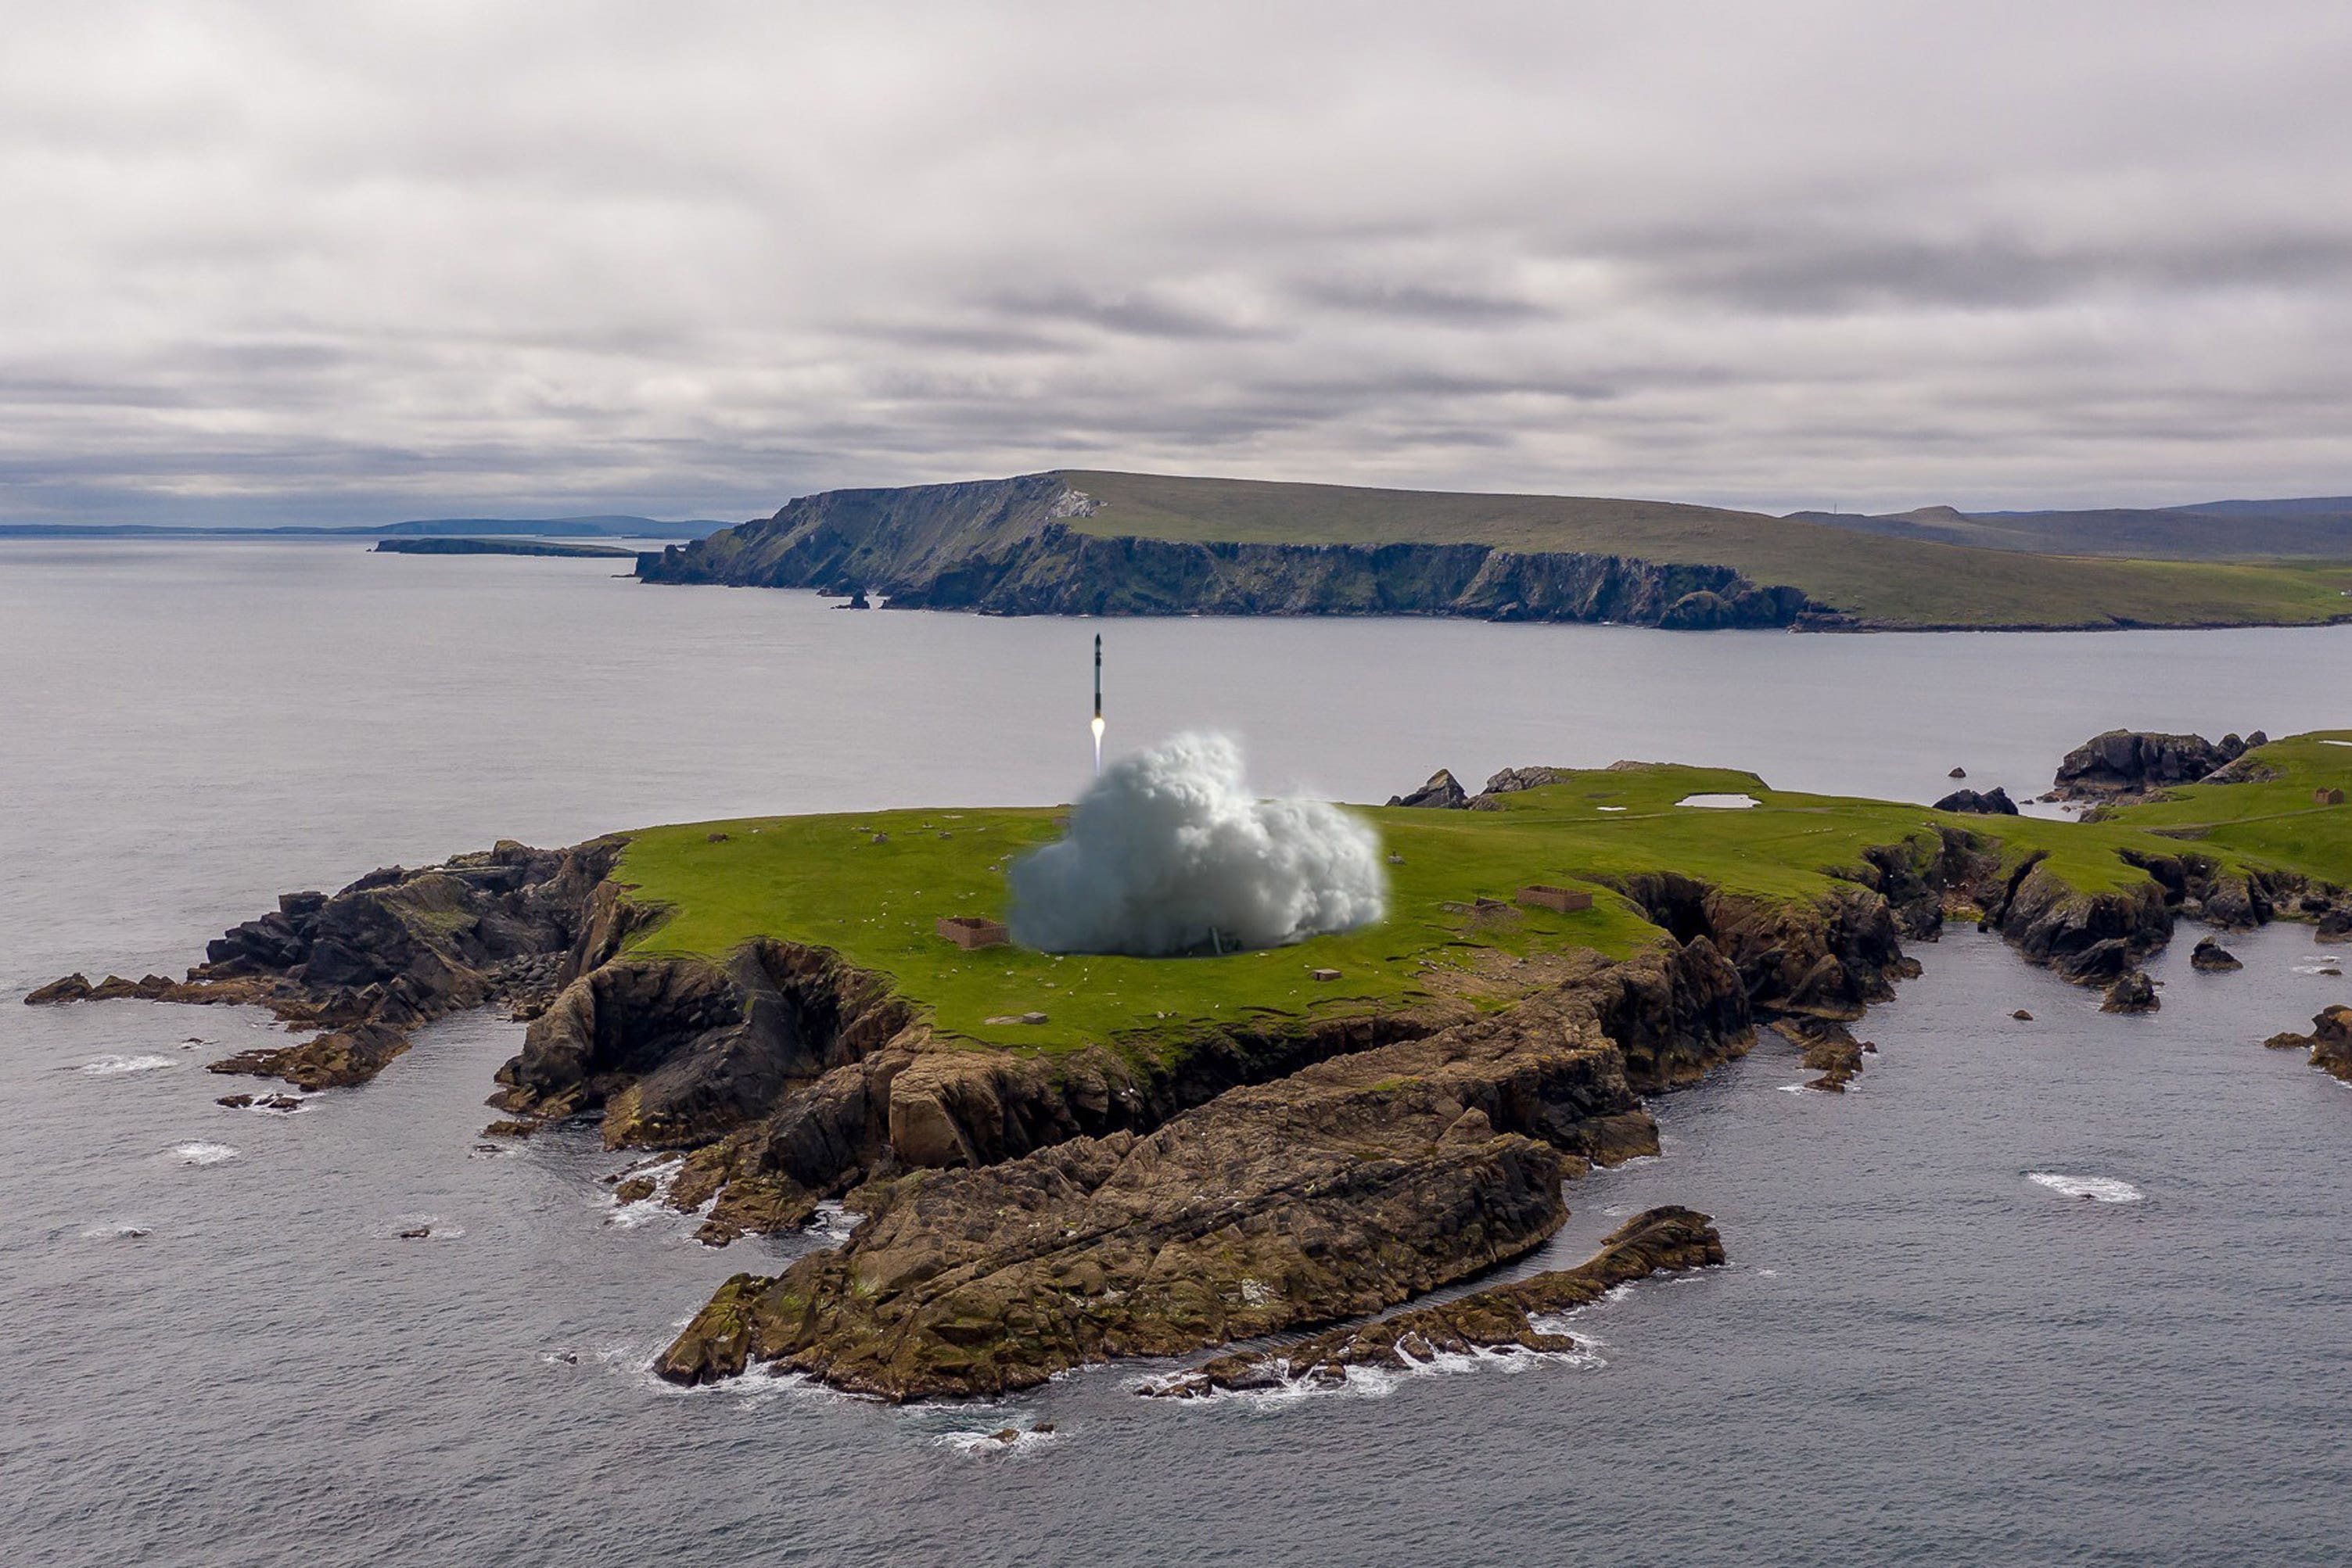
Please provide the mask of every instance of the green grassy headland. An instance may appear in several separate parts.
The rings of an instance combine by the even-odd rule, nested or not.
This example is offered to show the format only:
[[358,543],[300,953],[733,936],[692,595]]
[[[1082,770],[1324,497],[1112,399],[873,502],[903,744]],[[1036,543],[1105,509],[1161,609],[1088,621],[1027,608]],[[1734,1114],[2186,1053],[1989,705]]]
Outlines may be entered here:
[[1657,501],[1429,492],[1067,470],[1058,476],[1106,505],[1071,526],[1097,534],[1182,540],[1291,544],[1476,543],[1514,549],[1612,553],[1657,561],[1728,565],[1760,584],[1789,584],[1872,625],[1894,627],[2111,627],[2323,622],[2352,612],[2352,562],[2154,560],[2031,554],[1868,534],[1801,519]]
[[[1552,785],[1506,797],[1500,811],[1370,809],[1391,863],[1390,916],[1376,926],[1279,948],[1211,957],[1056,956],[1009,946],[966,952],[935,935],[940,916],[1004,914],[1008,861],[1056,835],[1056,810],[934,810],[758,819],[656,828],[633,836],[615,875],[667,916],[634,944],[638,953],[721,957],[755,936],[830,948],[925,1008],[940,1034],[990,1047],[1060,1052],[1092,1042],[1157,1054],[1176,1046],[1188,1028],[1363,1014],[1445,993],[1500,1006],[1510,998],[1513,960],[1583,950],[1621,957],[1660,937],[1657,928],[1596,879],[1668,870],[1762,898],[1810,901],[1831,891],[1868,849],[1907,842],[1932,857],[1939,821],[1993,843],[2011,865],[2040,851],[2050,873],[2084,894],[2128,889],[2148,880],[2124,854],[2178,855],[2190,841],[2227,870],[2282,869],[2352,885],[2352,806],[2315,807],[2312,789],[2329,783],[2352,792],[2352,731],[2278,740],[2254,755],[2283,775],[2270,783],[2197,787],[2096,822],[1940,814],[1916,805],[1773,790],[1747,772],[1668,766],[1575,773]],[[1591,890],[1593,908],[1570,915],[1536,908],[1478,909],[1479,897],[1507,901],[1531,882]],[[1698,793],[1748,793],[1761,803],[1745,810],[1677,806]],[[988,1025],[986,1019],[1045,1012],[1045,1025]],[[1311,979],[1314,967],[1339,969],[1338,982]]]

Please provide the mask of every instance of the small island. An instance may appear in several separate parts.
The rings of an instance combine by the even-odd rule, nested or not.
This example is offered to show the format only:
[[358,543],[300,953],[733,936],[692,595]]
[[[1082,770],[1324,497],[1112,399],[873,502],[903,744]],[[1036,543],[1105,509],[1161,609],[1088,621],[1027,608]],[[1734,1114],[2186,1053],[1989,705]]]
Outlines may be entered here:
[[[335,894],[298,893],[215,942],[186,980],[67,977],[27,1001],[124,997],[267,1006],[306,1039],[211,1064],[316,1089],[362,1083],[394,1061],[423,1022],[492,1002],[531,1020],[520,1051],[497,1071],[498,1136],[593,1118],[607,1147],[649,1155],[629,1189],[700,1216],[707,1243],[805,1226],[834,1200],[861,1218],[844,1244],[726,1281],[656,1364],[688,1385],[770,1366],[887,1400],[1003,1394],[1114,1357],[1181,1355],[1380,1312],[1526,1256],[1559,1228],[1580,1175],[1660,1148],[1645,1098],[1695,1081],[1773,1028],[1800,1047],[1822,1092],[1850,1085],[1873,1049],[1851,1030],[1948,921],[1968,921],[2125,1011],[2158,1005],[2139,966],[2187,918],[2226,931],[2291,917],[2352,933],[2352,731],[2225,742],[2116,732],[2067,758],[2058,788],[2093,802],[2080,821],[1780,791],[1749,772],[1653,764],[1507,769],[1474,796],[1444,776],[1396,805],[1370,810],[1391,883],[1388,918],[1353,931],[1213,957],[1051,954],[1003,941],[1007,864],[1061,834],[1057,808],[908,810],[757,819],[645,829],[551,852],[509,842],[425,869],[382,868]],[[1650,1271],[1719,1263],[1727,1246],[1704,1214],[1665,1208],[1629,1221],[1590,1263],[1307,1340],[1278,1357],[1223,1357],[1148,1391],[1180,1396],[1314,1376],[1459,1345],[1559,1348],[1534,1319]],[[2352,1080],[2352,1012],[2326,1013],[2310,1034],[2273,1040]]]
[[373,553],[395,553],[422,555],[505,555],[543,557],[613,558],[634,559],[635,551],[614,546],[543,539],[422,537],[381,539],[373,548]]

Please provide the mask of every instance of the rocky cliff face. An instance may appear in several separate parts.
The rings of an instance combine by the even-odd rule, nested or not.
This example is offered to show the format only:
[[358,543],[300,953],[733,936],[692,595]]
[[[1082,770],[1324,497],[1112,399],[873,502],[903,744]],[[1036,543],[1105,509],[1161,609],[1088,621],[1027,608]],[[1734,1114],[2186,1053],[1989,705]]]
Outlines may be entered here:
[[2059,799],[2111,802],[2132,799],[2171,786],[2201,781],[2237,760],[2249,749],[2266,744],[2267,737],[2259,730],[2244,740],[2232,732],[2217,744],[2198,736],[2119,730],[2101,734],[2067,754],[2057,769],[2053,792]]
[[331,895],[312,892],[284,895],[277,910],[235,927],[209,945],[205,960],[180,982],[155,976],[135,984],[112,978],[94,988],[76,975],[37,991],[27,1000],[47,1003],[121,995],[186,1003],[247,1003],[266,1007],[295,1031],[317,1031],[307,1041],[246,1052],[209,1064],[215,1071],[275,1076],[312,1090],[364,1083],[408,1047],[410,1032],[436,1017],[496,1001],[532,1009],[552,994],[570,954],[591,922],[595,897],[623,845],[617,837],[560,851],[542,851],[510,842],[420,870],[381,868]]
[[[1143,1134],[1079,1137],[999,1165],[914,1174],[862,1189],[855,1200],[868,1215],[844,1248],[802,1259],[779,1278],[730,1280],[656,1364],[663,1375],[687,1384],[733,1375],[756,1359],[809,1373],[837,1386],[892,1398],[999,1393],[1033,1385],[1066,1368],[1112,1356],[1171,1354],[1384,1307],[1526,1252],[1565,1218],[1559,1182],[1590,1164],[1656,1151],[1655,1134],[1603,1017],[1628,992],[1718,999],[1690,1009],[1696,1028],[1738,1017],[1739,978],[1707,943],[1696,942],[1593,970],[1517,1006],[1408,1040],[1332,1058],[1273,1082],[1228,1091]],[[1685,1048],[1729,1055],[1747,1044],[1745,1028]]]
[[832,492],[794,500],[772,517],[638,557],[645,582],[696,582],[886,593],[891,605],[1013,614],[1426,614],[1510,621],[1610,622],[1675,628],[1787,627],[1822,608],[1793,588],[1757,585],[1727,568],[1572,552],[1517,552],[1478,544],[1297,545],[1185,542],[1081,532],[1066,520],[1090,512],[1091,502],[1051,474],[998,481],[898,489]]

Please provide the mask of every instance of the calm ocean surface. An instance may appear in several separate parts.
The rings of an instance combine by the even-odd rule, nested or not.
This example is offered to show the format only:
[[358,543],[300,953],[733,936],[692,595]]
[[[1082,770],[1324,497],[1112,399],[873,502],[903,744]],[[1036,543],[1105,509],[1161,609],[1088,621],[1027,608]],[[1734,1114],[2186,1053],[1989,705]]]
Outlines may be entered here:
[[[482,1155],[483,1098],[521,1028],[482,1014],[439,1025],[377,1082],[281,1116],[223,1109],[201,1063],[264,1032],[250,1015],[126,1002],[28,1010],[15,998],[68,969],[175,972],[277,894],[517,837],[550,844],[654,821],[758,812],[1066,799],[1085,779],[1091,636],[1106,633],[1111,747],[1211,726],[1243,738],[1261,788],[1380,800],[1448,765],[1472,787],[1504,765],[1659,758],[1751,768],[1776,786],[1932,800],[1959,763],[1975,787],[2038,794],[2064,749],[2107,727],[2284,731],[2347,722],[2352,631],[1833,637],[1345,621],[1079,622],[836,612],[800,593],[635,586],[603,561],[377,556],[324,542],[0,542],[0,1563],[1286,1563],[2343,1562],[2352,1535],[2352,1090],[2257,1043],[2347,995],[2299,926],[2232,940],[2246,971],[2206,977],[2167,953],[2163,1011],[2123,1019],[1969,932],[1916,950],[1927,971],[1856,1030],[1884,1048],[1847,1097],[1782,1092],[1803,1074],[1778,1042],[1659,1107],[1668,1152],[1572,1188],[1570,1227],[1529,1268],[1571,1262],[1625,1212],[1675,1200],[1717,1216],[1734,1266],[1633,1290],[1581,1315],[1593,1362],[1481,1364],[1294,1398],[1173,1406],[1130,1396],[1144,1364],[1089,1370],[1004,1405],[887,1409],[767,1379],[682,1395],[645,1366],[719,1280],[821,1240],[698,1247],[677,1217],[612,1208],[599,1178],[622,1165],[583,1130]],[[1059,1431],[1007,1454],[979,1435],[1043,1419]]]

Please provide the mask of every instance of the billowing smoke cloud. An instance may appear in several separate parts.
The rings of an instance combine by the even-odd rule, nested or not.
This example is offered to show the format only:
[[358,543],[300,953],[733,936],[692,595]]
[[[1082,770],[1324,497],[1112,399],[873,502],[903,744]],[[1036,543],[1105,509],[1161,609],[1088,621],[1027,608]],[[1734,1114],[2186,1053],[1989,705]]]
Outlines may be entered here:
[[1183,736],[1110,765],[1074,809],[1067,836],[1021,859],[1011,869],[1013,937],[1024,945],[1049,951],[1154,955],[1272,946],[1371,923],[1385,912],[1385,875],[1373,830],[1327,803],[1302,800],[1257,800],[1244,789],[1241,755],[1233,741],[1218,736]]

